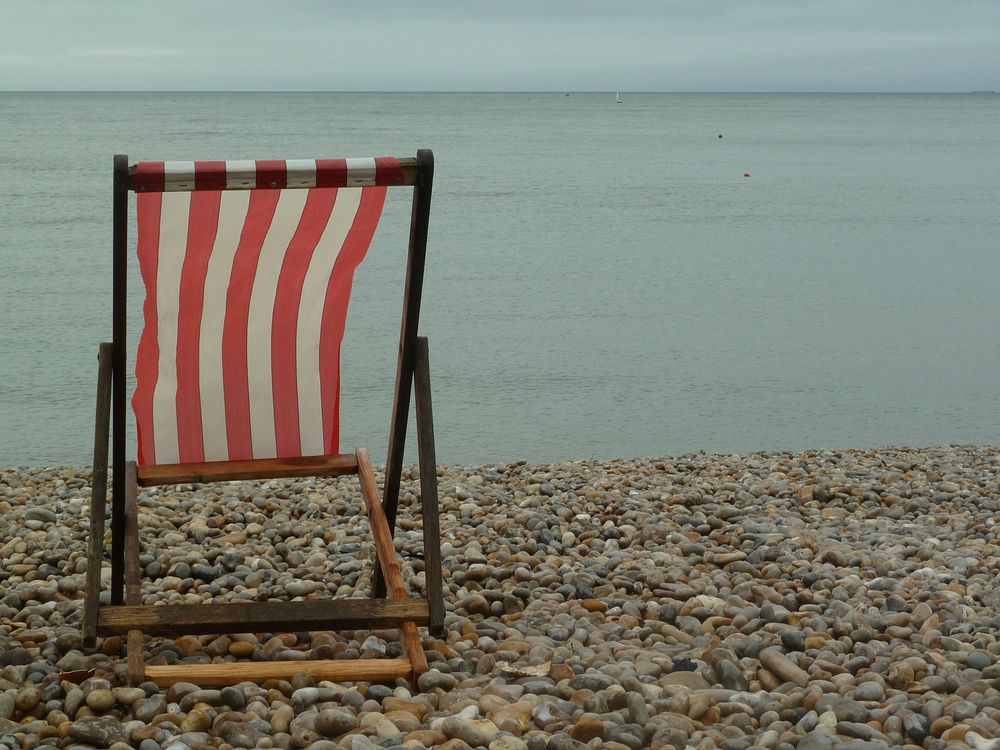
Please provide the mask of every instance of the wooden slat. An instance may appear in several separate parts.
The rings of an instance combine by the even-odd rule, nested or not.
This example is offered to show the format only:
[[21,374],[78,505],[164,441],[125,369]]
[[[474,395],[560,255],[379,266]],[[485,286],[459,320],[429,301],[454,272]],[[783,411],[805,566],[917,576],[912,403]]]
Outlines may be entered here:
[[[417,152],[419,167],[418,179],[414,187],[399,348],[384,483],[384,506],[390,537],[394,533],[413,377],[416,341],[421,303],[434,168],[433,151],[422,149]],[[375,573],[373,584],[373,596],[385,597],[385,583],[380,567]]]
[[438,492],[430,378],[428,341],[426,337],[418,337],[414,374],[414,381],[422,521],[423,530],[425,589],[427,593],[430,615],[429,632],[439,638],[444,632],[444,607],[441,565]]
[[428,604],[424,599],[409,597],[403,599],[385,600],[353,599],[296,601],[292,602],[230,602],[195,604],[102,607],[99,612],[98,633],[102,636],[127,633],[131,629],[140,629],[148,635],[174,636],[234,632],[275,633],[317,630],[342,630],[397,627],[405,620],[425,625],[429,620]]
[[289,458],[259,459],[180,464],[167,464],[138,467],[138,481],[141,486],[148,486],[200,482],[212,482],[254,479],[266,479],[303,476],[331,476],[357,473],[356,457],[352,454],[338,454],[327,456],[313,456]]
[[[374,473],[367,450],[362,448],[356,452],[359,469],[359,478],[364,499],[368,510],[371,528],[375,541],[378,561],[388,586],[389,601],[407,597],[400,567],[382,505]],[[429,670],[416,625],[412,620],[402,623],[400,628],[404,647],[413,669],[413,674],[418,675]]]
[[[136,463],[131,461],[126,464],[125,473],[125,519],[124,534],[125,568],[124,572],[125,586],[125,600],[127,605],[138,606],[141,602],[141,569],[139,557],[139,538]],[[144,681],[144,666],[141,630],[132,628],[128,631],[126,644],[127,662],[127,674],[129,686],[137,686]]]
[[88,542],[87,567],[85,586],[85,603],[81,630],[84,645],[91,648],[96,642],[102,562],[103,558],[107,492],[112,374],[113,344],[104,341],[99,347],[98,362],[98,376],[95,427],[94,457],[91,486],[90,536]]
[[272,679],[290,680],[294,675],[302,673],[311,675],[315,681],[324,680],[335,682],[383,682],[410,675],[412,667],[408,659],[358,659],[350,660],[281,661],[275,662],[232,662],[208,664],[180,664],[164,666],[147,666],[145,672],[147,678],[162,687],[167,687],[179,681],[190,682],[203,687],[231,685],[247,681],[259,684]]

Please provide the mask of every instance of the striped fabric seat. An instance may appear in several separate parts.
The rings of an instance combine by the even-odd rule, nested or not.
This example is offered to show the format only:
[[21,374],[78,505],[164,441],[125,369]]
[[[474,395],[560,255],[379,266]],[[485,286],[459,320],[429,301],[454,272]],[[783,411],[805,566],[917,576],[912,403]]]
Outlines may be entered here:
[[381,215],[387,186],[402,184],[402,171],[396,158],[231,162],[147,162],[136,164],[132,179],[137,195],[138,257],[146,294],[143,329],[136,358],[136,388],[132,402],[137,424],[139,465],[327,455],[339,453],[340,354],[354,274],[367,253]]

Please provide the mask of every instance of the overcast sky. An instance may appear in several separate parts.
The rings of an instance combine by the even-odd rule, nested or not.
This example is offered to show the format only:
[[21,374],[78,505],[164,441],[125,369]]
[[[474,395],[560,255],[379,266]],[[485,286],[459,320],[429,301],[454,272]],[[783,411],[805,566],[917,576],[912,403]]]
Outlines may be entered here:
[[0,0],[0,90],[374,90],[873,91],[962,91],[1000,88],[1000,0],[506,0],[494,2],[447,0],[311,0],[271,2],[252,0]]

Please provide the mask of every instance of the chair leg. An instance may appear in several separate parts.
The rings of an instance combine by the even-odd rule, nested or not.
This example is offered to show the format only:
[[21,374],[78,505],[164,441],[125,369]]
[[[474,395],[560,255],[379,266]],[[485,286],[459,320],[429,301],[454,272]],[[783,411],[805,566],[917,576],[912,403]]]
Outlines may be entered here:
[[[127,462],[125,469],[125,500],[124,559],[125,597],[127,605],[141,605],[141,572],[139,556],[138,512],[137,489],[137,468],[135,462]],[[127,662],[128,682],[130,686],[136,686],[144,681],[144,661],[142,639],[142,630],[132,629],[127,632]]]
[[425,582],[430,614],[429,632],[438,638],[444,634],[444,605],[441,566],[439,518],[439,506],[430,379],[428,342],[426,337],[418,337],[415,362],[415,397],[419,468],[421,488],[421,508],[423,527]]
[[90,531],[85,589],[85,598],[82,627],[82,638],[85,646],[92,647],[96,644],[97,625],[103,556],[107,490],[112,370],[112,343],[105,342],[100,344],[98,358],[98,377],[95,428],[94,457],[91,486],[91,500]]
[[[377,559],[386,581],[389,598],[405,599],[407,595],[393,541],[393,536],[388,525],[373,470],[367,450],[362,448],[357,450],[360,483],[363,497],[367,507],[371,529],[377,552]],[[405,621],[400,626],[404,650],[412,667],[412,679],[415,685],[418,676],[429,668],[416,625],[413,621]]]

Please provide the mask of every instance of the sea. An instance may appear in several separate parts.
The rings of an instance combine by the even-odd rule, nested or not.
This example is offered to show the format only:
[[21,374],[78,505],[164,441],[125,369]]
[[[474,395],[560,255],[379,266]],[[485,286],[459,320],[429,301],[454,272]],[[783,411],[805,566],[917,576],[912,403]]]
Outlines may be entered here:
[[[702,94],[600,93],[537,93],[0,93],[0,466],[87,465],[93,450],[98,343],[111,337],[112,156],[126,153],[131,161],[413,155],[418,148],[433,148],[436,164],[420,331],[429,338],[437,458],[444,465],[829,448],[1000,442],[1000,94]],[[410,206],[409,190],[394,190],[371,250],[356,279],[343,355],[342,449],[367,445],[376,461],[384,460],[392,397]],[[129,280],[129,357],[132,362],[141,323],[142,287],[134,259]],[[415,460],[415,434],[411,428],[407,459]]]

